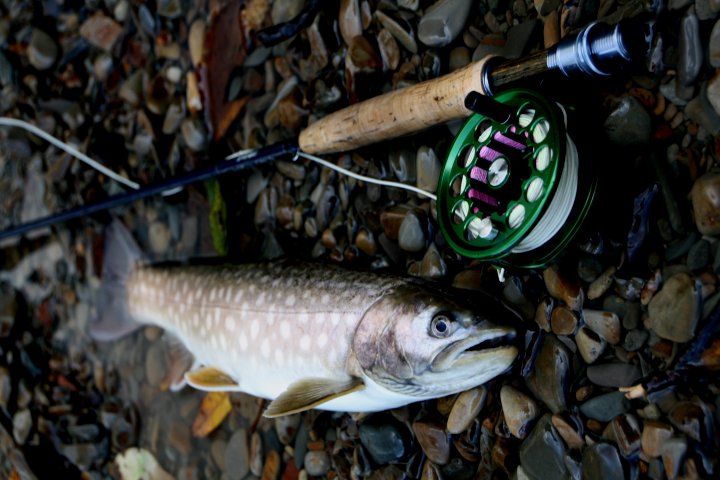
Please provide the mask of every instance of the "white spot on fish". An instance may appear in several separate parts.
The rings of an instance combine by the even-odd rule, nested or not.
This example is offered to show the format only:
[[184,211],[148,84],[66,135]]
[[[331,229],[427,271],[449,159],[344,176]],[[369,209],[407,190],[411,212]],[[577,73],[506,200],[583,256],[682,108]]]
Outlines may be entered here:
[[278,348],[276,349],[275,350],[274,355],[276,363],[280,366],[284,366],[284,355],[282,349]]
[[231,288],[228,288],[226,294],[225,299],[226,303],[230,304],[232,301],[232,293],[233,293]]
[[290,325],[288,321],[282,321],[280,324],[280,334],[282,338],[286,340],[290,338],[291,328],[290,330]]
[[325,332],[321,333],[317,339],[317,344],[319,348],[323,348],[327,345],[328,341],[328,336]]
[[218,295],[218,300],[221,300],[225,295],[225,288],[223,287],[224,288],[220,288],[217,295]]
[[330,302],[330,295],[326,293],[327,294],[323,294],[321,298],[321,303],[324,305],[328,305]]
[[227,350],[227,340],[225,335],[220,335],[220,346],[223,351]]
[[310,298],[311,294],[311,291],[308,289],[307,289],[303,292],[302,297],[303,299],[307,299]]
[[330,320],[332,325],[332,326],[336,326],[340,323],[341,317],[340,313],[338,312],[332,312]]
[[255,304],[257,306],[258,306],[262,305],[265,301],[265,293],[261,293],[256,297]]
[[311,340],[309,335],[303,335],[303,336],[300,340],[300,346],[301,350],[305,351],[309,351],[311,346]]
[[236,330],[237,323],[234,317],[228,317],[226,322],[228,331],[234,333]]
[[210,291],[210,295],[209,299],[210,301],[214,301],[217,295],[217,290],[216,288],[212,288]]
[[256,319],[254,319],[251,324],[250,333],[251,337],[254,341],[257,337],[259,333],[260,327],[259,321]]
[[302,313],[298,315],[298,322],[302,324],[307,324],[309,320],[309,315],[306,313]]
[[286,298],[285,303],[285,305],[288,307],[292,307],[294,306],[296,302],[296,298],[295,295],[291,294]]
[[235,297],[235,303],[240,303],[242,300],[243,296],[243,292],[242,290],[238,290]]
[[269,358],[270,354],[270,345],[269,341],[266,337],[262,342],[261,347],[261,353],[264,358]]
[[247,350],[248,344],[248,340],[247,336],[244,332],[242,333],[241,333],[238,340],[239,342],[240,349],[243,351]]
[[271,314],[267,318],[267,324],[270,328],[271,327],[274,325],[275,321],[275,316]]

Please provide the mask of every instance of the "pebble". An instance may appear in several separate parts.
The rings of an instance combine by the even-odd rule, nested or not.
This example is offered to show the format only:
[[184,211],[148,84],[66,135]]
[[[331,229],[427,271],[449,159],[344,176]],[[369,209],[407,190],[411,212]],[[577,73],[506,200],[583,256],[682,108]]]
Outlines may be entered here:
[[29,409],[25,408],[16,412],[13,417],[13,437],[19,445],[24,445],[28,437],[33,423],[32,419],[32,415]]
[[583,314],[583,318],[586,325],[612,345],[619,344],[621,337],[621,327],[619,318],[617,314],[612,312],[607,312],[589,309],[584,309]]
[[165,349],[161,342],[154,342],[148,350],[145,359],[145,367],[147,382],[152,385],[159,385],[166,373],[168,368],[168,363]]
[[704,269],[710,263],[711,253],[711,245],[707,240],[703,239],[694,244],[690,249],[687,256],[687,264],[689,269],[694,272]]
[[301,418],[299,414],[293,414],[291,415],[286,415],[275,418],[274,427],[278,440],[284,445],[291,445],[299,427]]
[[456,435],[461,433],[468,429],[484,407],[487,397],[487,389],[481,386],[461,393],[454,402],[449,414],[446,428],[449,433]]
[[27,48],[28,62],[39,70],[46,70],[53,66],[57,59],[59,52],[59,48],[54,39],[49,35],[40,29],[34,28],[32,34],[30,42]]
[[534,368],[526,378],[526,385],[536,398],[540,399],[554,414],[563,411],[567,408],[567,399],[570,370],[570,354],[567,348],[553,335],[546,335],[540,348]]
[[416,41],[413,34],[405,29],[395,20],[380,10],[376,10],[375,15],[380,22],[405,49],[414,54],[416,54],[418,50]]
[[186,118],[181,124],[180,130],[181,128],[182,137],[187,147],[196,152],[203,151],[207,146],[207,133],[203,124],[198,120],[191,118]]
[[107,52],[111,51],[120,37],[123,31],[122,26],[112,19],[106,16],[99,11],[87,18],[80,28],[80,34],[91,44]]
[[640,425],[634,415],[630,414],[616,416],[610,423],[609,427],[612,433],[612,438],[616,443],[620,453],[623,457],[628,458],[640,449],[641,443],[641,432]]
[[398,244],[403,250],[411,252],[418,252],[425,249],[426,241],[426,237],[424,223],[419,217],[418,213],[412,209],[405,216],[400,226],[398,234]]
[[590,381],[597,385],[608,387],[628,387],[637,383],[642,377],[642,371],[638,366],[624,363],[614,362],[609,363],[590,365],[587,369],[587,376]]
[[688,448],[688,443],[686,439],[682,437],[674,437],[665,441],[662,453],[662,460],[665,472],[668,478],[677,478],[681,470]]
[[649,115],[645,109],[634,97],[628,96],[624,96],[605,121],[604,125],[605,131],[610,141],[619,146],[623,147],[640,146],[645,145],[649,142],[651,134],[651,120]]
[[461,32],[467,20],[468,14],[473,3],[472,0],[438,0],[425,11],[418,24],[418,38],[424,44],[431,47],[443,47],[451,43]]
[[568,472],[564,460],[566,452],[563,441],[551,423],[551,414],[545,414],[532,430],[530,434],[520,447],[519,453],[520,463],[528,478],[550,480],[562,480],[567,478]]
[[442,169],[440,161],[432,148],[426,146],[422,146],[417,150],[416,160],[417,182],[417,187],[421,189],[432,193],[436,192],[438,183]]
[[580,410],[586,417],[603,422],[610,422],[614,417],[626,413],[630,408],[630,403],[623,392],[616,391],[596,396],[585,402],[580,406]]
[[[280,454],[275,450],[269,450],[266,455],[262,474],[260,478],[263,480],[278,480],[280,476],[281,461],[282,461]],[[244,470],[245,474],[247,474],[247,470]],[[227,465],[227,459],[226,462]]]
[[599,443],[590,446],[583,451],[582,464],[582,478],[589,480],[603,480],[615,478],[624,478],[624,472],[620,457],[617,450],[613,445],[606,443]]
[[668,278],[659,292],[653,297],[648,306],[648,326],[660,337],[676,342],[686,342],[692,339],[700,312],[698,296],[694,279],[689,274],[681,273]]
[[575,341],[581,356],[586,363],[591,364],[599,358],[604,351],[607,344],[605,340],[590,329],[584,326],[583,325],[578,331],[575,337]]
[[558,413],[552,415],[552,424],[562,438],[569,449],[579,451],[586,445],[580,433],[577,422],[573,419],[569,419],[567,414],[556,414]]
[[450,435],[441,424],[429,421],[417,421],[412,424],[413,433],[415,433],[417,440],[428,459],[432,462],[438,465],[446,465],[450,459]]
[[331,464],[328,454],[322,450],[309,450],[304,457],[304,467],[308,475],[313,476],[323,476],[329,471]]
[[709,55],[710,65],[715,68],[720,68],[720,18],[714,24],[710,37],[709,42]]
[[524,439],[528,433],[533,421],[539,415],[540,411],[537,405],[531,398],[512,386],[508,385],[504,385],[500,392],[500,399],[506,423],[511,434],[517,438]]
[[559,265],[554,265],[547,268],[543,272],[543,277],[547,290],[554,298],[564,301],[567,306],[572,310],[579,311],[582,307],[584,300],[584,293],[580,284],[579,279],[570,276],[566,273],[561,271]]
[[552,331],[557,335],[569,335],[574,334],[578,324],[577,318],[576,317],[572,310],[564,306],[558,306],[553,310],[550,323]]
[[167,225],[163,222],[158,221],[151,224],[148,229],[151,250],[154,254],[161,255],[168,251],[169,246],[172,239],[172,235]]
[[703,64],[704,50],[701,44],[699,30],[699,22],[694,9],[692,7],[685,12],[680,24],[679,40],[678,79],[681,84],[685,86],[691,86],[695,81]]
[[395,462],[404,457],[406,452],[406,445],[402,435],[396,426],[390,424],[378,425],[374,425],[363,423],[359,428],[360,441],[375,462],[380,465],[384,465],[391,462]]
[[703,235],[714,236],[720,234],[720,198],[720,174],[714,172],[710,172],[702,176],[696,180],[692,188],[690,195],[693,208],[695,223],[699,232]]
[[245,429],[238,429],[233,434],[228,442],[225,450],[224,461],[225,473],[230,480],[242,480],[249,472],[249,457],[248,434]]
[[617,269],[613,266],[609,267],[599,276],[594,280],[592,282],[588,288],[587,298],[590,300],[595,300],[605,294],[614,281],[614,276]]
[[653,420],[644,420],[641,438],[641,447],[644,454],[651,458],[656,458],[662,455],[663,448],[666,443],[673,435],[673,430],[671,426],[662,422]]
[[362,24],[360,12],[360,5],[358,0],[340,0],[339,17],[339,21],[338,23],[341,34],[346,45],[350,45],[353,38],[362,34]]

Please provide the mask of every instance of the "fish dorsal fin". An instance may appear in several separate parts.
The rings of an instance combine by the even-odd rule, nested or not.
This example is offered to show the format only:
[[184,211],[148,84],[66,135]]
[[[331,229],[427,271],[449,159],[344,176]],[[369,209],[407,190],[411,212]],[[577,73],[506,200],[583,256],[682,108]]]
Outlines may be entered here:
[[314,408],[324,403],[347,394],[364,389],[363,381],[355,377],[344,380],[338,380],[318,378],[312,378],[300,380],[290,385],[281,395],[271,402],[263,415],[270,418],[296,413]]
[[224,391],[240,391],[239,385],[231,376],[216,368],[212,367],[202,367],[185,373],[185,378],[189,385],[199,390],[211,392]]

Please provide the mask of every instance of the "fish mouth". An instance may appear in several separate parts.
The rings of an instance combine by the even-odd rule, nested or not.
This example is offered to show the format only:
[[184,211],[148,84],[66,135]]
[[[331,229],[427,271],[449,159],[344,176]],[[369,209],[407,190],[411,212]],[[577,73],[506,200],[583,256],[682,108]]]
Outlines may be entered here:
[[510,344],[515,337],[515,330],[509,327],[499,327],[495,326],[490,328],[486,327],[479,327],[477,332],[464,339],[452,344],[447,347],[436,356],[431,365],[431,371],[438,373],[447,371],[451,369],[481,367],[488,364],[507,363],[504,368],[508,366],[517,355],[518,351],[516,347]]

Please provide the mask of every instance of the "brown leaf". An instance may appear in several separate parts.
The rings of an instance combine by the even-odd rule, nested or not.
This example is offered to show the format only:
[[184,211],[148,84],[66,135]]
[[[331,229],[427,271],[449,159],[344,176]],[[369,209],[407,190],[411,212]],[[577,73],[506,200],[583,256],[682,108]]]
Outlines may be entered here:
[[198,414],[193,422],[192,431],[194,437],[205,437],[210,434],[213,430],[219,426],[232,409],[229,392],[209,392],[202,401]]

